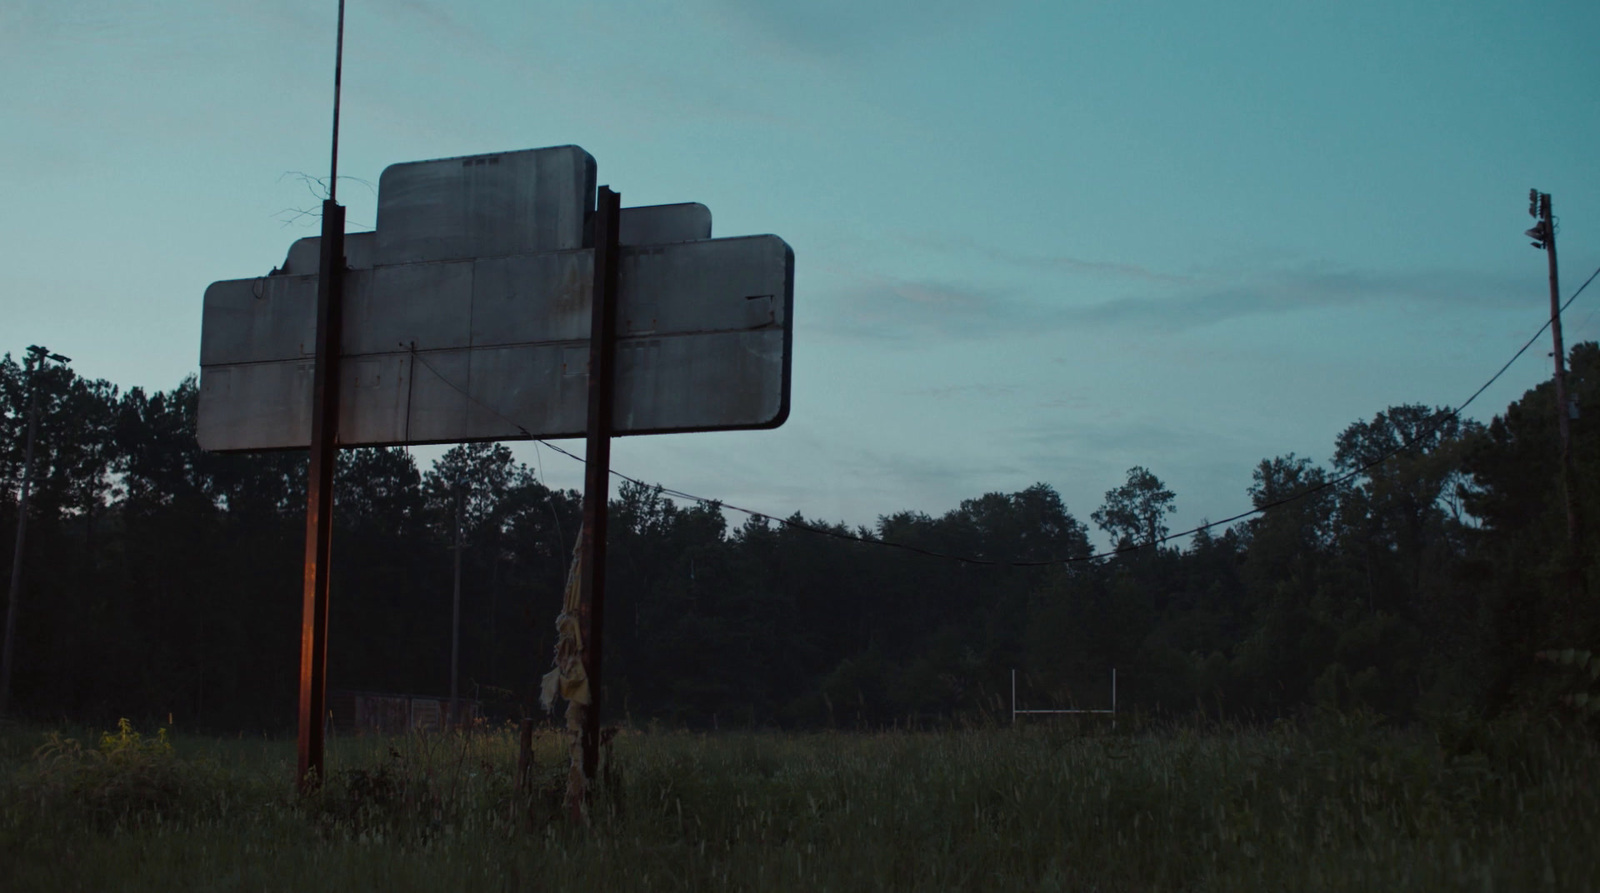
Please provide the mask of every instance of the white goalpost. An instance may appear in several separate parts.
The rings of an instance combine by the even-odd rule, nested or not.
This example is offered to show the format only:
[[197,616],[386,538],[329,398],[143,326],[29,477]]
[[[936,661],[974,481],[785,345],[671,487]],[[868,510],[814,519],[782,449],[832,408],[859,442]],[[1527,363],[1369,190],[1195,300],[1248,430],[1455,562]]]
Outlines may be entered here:
[[1116,668],[1111,668],[1111,709],[1020,709],[1017,704],[1016,669],[1011,670],[1011,702],[1012,724],[1016,724],[1018,716],[1027,715],[1050,714],[1089,714],[1110,715],[1112,730],[1116,727],[1116,709],[1117,699]]

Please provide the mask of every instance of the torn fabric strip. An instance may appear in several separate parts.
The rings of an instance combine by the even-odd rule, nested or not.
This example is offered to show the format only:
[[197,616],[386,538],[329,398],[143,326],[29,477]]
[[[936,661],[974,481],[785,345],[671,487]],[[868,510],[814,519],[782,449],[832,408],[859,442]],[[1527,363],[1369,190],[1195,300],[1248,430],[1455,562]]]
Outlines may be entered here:
[[581,816],[587,788],[583,762],[582,733],[586,716],[592,702],[592,696],[584,665],[584,646],[581,620],[582,592],[581,579],[582,537],[575,546],[566,584],[562,609],[556,620],[557,632],[553,668],[542,678],[540,702],[546,710],[553,710],[557,696],[568,701],[565,718],[570,740],[569,747],[571,758],[565,804],[576,818]]

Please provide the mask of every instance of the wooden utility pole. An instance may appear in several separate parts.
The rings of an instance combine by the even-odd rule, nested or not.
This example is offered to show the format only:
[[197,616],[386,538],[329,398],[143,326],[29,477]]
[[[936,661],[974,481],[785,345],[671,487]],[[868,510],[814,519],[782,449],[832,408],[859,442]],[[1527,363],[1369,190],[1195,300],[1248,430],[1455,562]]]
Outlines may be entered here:
[[1584,566],[1582,518],[1579,507],[1576,485],[1576,468],[1571,446],[1570,423],[1573,407],[1567,394],[1565,356],[1561,319],[1561,306],[1553,213],[1551,195],[1531,189],[1529,212],[1538,222],[1525,233],[1533,240],[1533,247],[1544,249],[1547,255],[1554,365],[1554,383],[1565,508],[1567,520],[1568,544],[1568,586],[1574,605],[1580,602],[1584,590]]

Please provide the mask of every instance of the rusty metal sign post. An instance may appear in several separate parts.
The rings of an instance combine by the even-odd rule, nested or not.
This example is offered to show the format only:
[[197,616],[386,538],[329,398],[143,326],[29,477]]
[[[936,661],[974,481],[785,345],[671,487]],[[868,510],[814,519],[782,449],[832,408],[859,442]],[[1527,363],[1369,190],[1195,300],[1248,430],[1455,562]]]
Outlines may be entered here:
[[323,760],[329,584],[334,471],[338,444],[339,345],[342,319],[343,252],[342,247],[344,209],[331,198],[323,204],[323,249],[318,291],[316,353],[313,387],[312,437],[309,464],[302,614],[297,779],[303,789],[316,787],[325,775]]
[[594,224],[594,286],[592,299],[584,500],[580,576],[583,599],[582,619],[584,667],[592,699],[585,716],[580,738],[584,778],[592,783],[598,768],[602,695],[603,642],[610,445],[612,434],[615,345],[615,313],[618,278],[620,195],[604,185],[599,189]]

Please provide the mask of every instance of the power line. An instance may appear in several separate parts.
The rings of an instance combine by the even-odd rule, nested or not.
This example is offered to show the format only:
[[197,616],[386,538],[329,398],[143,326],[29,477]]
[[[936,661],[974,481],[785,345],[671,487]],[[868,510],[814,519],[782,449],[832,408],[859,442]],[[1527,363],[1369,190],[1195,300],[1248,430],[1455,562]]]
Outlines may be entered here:
[[[655,484],[651,484],[610,468],[610,474],[622,480],[677,498],[727,509],[784,526],[846,541],[898,549],[925,556],[984,566],[1031,567],[1068,565],[1124,555],[1245,519],[1342,485],[1435,434],[1450,420],[1456,418],[1503,375],[1552,324],[1553,317],[1546,321],[1498,371],[1457,407],[1438,413],[1431,426],[1368,462],[1343,474],[1298,492],[1226,518],[1209,522],[1147,542],[1099,552],[1086,556],[1033,560],[1006,561],[959,555],[808,524]],[[585,462],[583,458],[554,444],[536,437],[518,422],[479,400],[447,378],[418,354],[417,358],[444,383],[477,405],[510,424],[528,438],[580,463]],[[1600,273],[1598,267],[1561,307],[1563,313]]]

